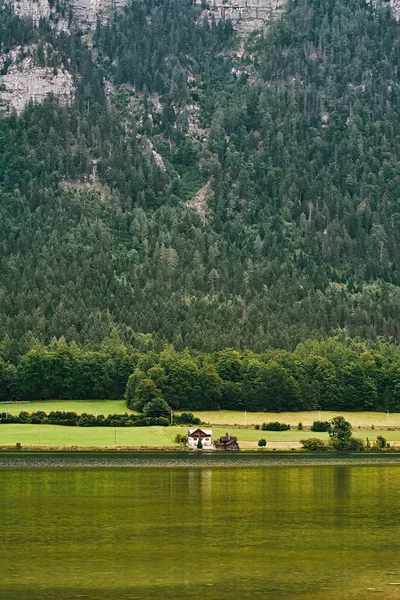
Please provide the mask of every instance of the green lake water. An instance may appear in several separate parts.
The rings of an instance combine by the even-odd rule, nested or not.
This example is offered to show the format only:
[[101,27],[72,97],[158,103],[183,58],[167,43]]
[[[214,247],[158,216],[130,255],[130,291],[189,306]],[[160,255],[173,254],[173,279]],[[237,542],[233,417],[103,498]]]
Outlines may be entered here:
[[147,466],[144,458],[143,468],[36,468],[0,469],[0,600],[117,600],[121,599],[166,600],[209,598],[213,600],[362,599],[376,596],[387,599],[400,598],[400,466],[379,464],[366,466],[342,465],[319,466],[294,465],[213,466],[213,460],[198,466],[181,467],[172,461],[163,468]]

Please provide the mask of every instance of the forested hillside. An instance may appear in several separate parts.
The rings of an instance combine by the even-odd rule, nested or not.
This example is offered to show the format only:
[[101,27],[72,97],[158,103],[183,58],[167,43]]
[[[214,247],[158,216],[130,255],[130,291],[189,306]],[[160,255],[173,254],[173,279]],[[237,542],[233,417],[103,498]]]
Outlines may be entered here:
[[[16,16],[8,5],[0,3],[0,55],[23,60],[27,47],[35,64],[70,73],[74,90],[68,103],[53,95],[40,104],[31,103],[19,114],[4,110],[0,122],[0,345],[3,358],[14,363],[35,344],[60,338],[95,349],[110,337],[131,348],[160,351],[166,343],[210,353],[228,347],[264,352],[272,348],[294,349],[303,339],[328,337],[339,329],[369,341],[381,336],[398,342],[400,297],[400,92],[399,87],[400,27],[388,8],[358,0],[289,0],[284,13],[263,31],[241,39],[228,21],[209,22],[201,16],[202,7],[189,0],[135,1],[85,36],[71,25],[69,31],[58,31],[45,19],[36,24]],[[1,75],[6,76],[10,58],[2,61]]]

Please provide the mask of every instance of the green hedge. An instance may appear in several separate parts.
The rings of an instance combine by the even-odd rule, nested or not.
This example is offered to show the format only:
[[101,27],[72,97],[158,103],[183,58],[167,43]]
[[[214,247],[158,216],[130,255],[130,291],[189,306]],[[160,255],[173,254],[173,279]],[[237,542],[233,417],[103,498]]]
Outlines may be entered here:
[[18,416],[12,415],[5,412],[0,413],[0,423],[5,424],[17,423],[26,424],[45,424],[71,426],[86,427],[124,427],[161,426],[169,426],[169,419],[162,417],[144,417],[140,415],[116,414],[110,414],[106,417],[103,415],[96,415],[85,413],[78,415],[74,412],[53,411],[47,414],[46,412],[40,411],[29,413],[23,410]]

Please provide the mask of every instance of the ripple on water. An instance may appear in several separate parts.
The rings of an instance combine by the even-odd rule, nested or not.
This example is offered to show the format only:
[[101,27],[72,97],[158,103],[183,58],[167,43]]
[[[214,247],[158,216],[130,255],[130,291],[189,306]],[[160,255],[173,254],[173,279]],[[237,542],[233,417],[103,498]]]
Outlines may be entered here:
[[[363,466],[380,464],[393,466],[400,465],[400,455],[384,456],[380,455],[364,456],[345,455],[333,456],[266,455],[262,455],[242,453],[233,455],[217,454],[208,455],[197,453],[183,455],[182,452],[175,454],[169,452],[153,454],[149,452],[123,453],[85,453],[81,452],[73,453],[18,453],[6,452],[0,454],[0,469],[55,468],[166,468],[233,468],[305,466],[323,466],[346,465]],[[391,585],[400,585],[399,582]]]

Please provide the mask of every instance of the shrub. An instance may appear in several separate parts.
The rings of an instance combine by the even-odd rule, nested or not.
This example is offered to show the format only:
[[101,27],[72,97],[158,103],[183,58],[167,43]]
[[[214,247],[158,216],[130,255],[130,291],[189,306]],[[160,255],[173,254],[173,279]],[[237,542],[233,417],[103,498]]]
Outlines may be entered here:
[[290,430],[290,426],[291,425],[278,422],[271,422],[267,423],[263,423],[262,426],[262,430],[267,431],[281,431]]
[[330,422],[328,421],[314,421],[312,427],[311,426],[311,431],[318,432],[330,432],[331,426]]
[[302,422],[299,422],[298,425],[297,429],[300,431],[304,430],[303,429],[303,425]]
[[201,423],[201,419],[197,417],[194,416],[193,413],[188,412],[184,412],[179,415],[174,416],[174,420],[176,424],[190,425],[191,424],[196,425],[200,425]]
[[350,437],[344,442],[336,438],[331,438],[328,445],[332,450],[341,451],[349,451],[354,452],[361,451],[365,449],[365,444],[363,440],[354,437]]
[[376,444],[378,448],[383,449],[381,448],[386,448],[387,444],[387,442],[385,438],[383,436],[379,435],[378,435],[376,439]]
[[351,437],[348,444],[348,450],[351,451],[357,452],[358,451],[363,451],[365,447],[365,445],[363,440],[359,438]]
[[177,443],[185,445],[187,444],[188,439],[186,435],[182,435],[178,433],[176,436],[174,441]]
[[26,411],[21,411],[18,416],[19,423],[29,423],[29,418],[30,416],[28,412]]
[[0,414],[0,423],[5,423],[3,424],[12,423],[18,423],[19,421],[18,417],[8,414],[10,413],[3,412],[1,413]]
[[82,413],[79,418],[77,422],[77,425],[81,427],[88,427],[97,425],[97,421],[95,416],[91,414],[83,413]]
[[48,421],[47,414],[43,411],[39,411],[31,413],[30,418],[30,423],[33,424],[44,424],[48,423]]
[[255,430],[260,430],[260,425],[258,424],[255,425]]
[[308,438],[310,439],[301,440],[302,445],[303,443],[303,447],[305,450],[314,451],[324,451],[328,449],[327,445],[324,441],[317,438]]
[[264,447],[268,444],[267,443],[265,439],[260,439],[258,442],[258,446],[260,447]]
[[52,411],[48,414],[48,424],[58,425],[73,426],[77,425],[78,419],[79,419],[78,415],[74,412]]

